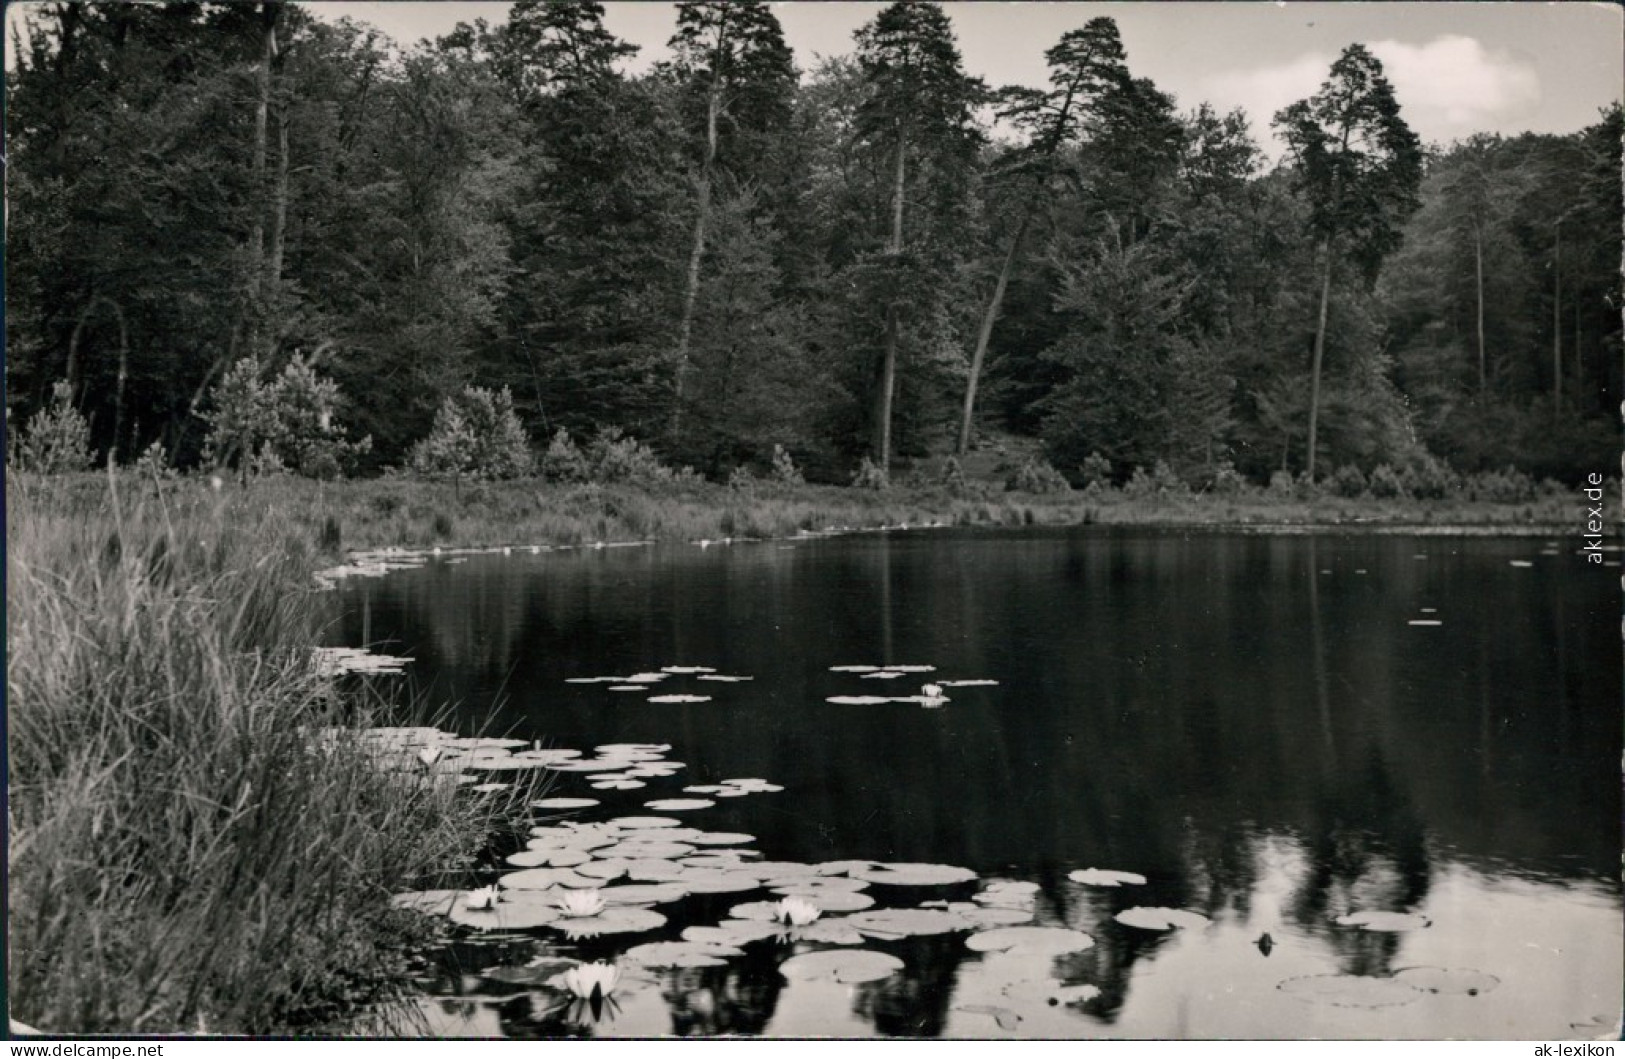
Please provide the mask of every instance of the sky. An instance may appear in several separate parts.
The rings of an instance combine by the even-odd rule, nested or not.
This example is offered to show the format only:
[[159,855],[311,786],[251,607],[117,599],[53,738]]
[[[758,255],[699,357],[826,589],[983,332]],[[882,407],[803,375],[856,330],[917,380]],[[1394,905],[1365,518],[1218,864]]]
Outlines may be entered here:
[[[1037,3],[950,2],[945,5],[956,31],[966,70],[993,85],[1047,83],[1043,53],[1066,31],[1104,14],[1117,20],[1132,72],[1172,94],[1183,111],[1205,101],[1223,111],[1242,106],[1252,120],[1254,137],[1272,159],[1282,152],[1268,125],[1276,109],[1314,92],[1345,45],[1364,42],[1383,63],[1408,122],[1424,141],[1444,143],[1476,133],[1571,132],[1594,122],[1600,109],[1625,94],[1625,10],[1615,3],[1561,2],[1211,2],[1199,2]],[[459,21],[505,22],[509,3],[331,0],[306,4],[320,18],[348,17],[376,26],[404,46],[448,31]],[[885,5],[859,2],[786,2],[772,4],[803,70],[815,65],[816,57],[851,53],[853,32]],[[627,66],[634,73],[661,59],[676,22],[673,4],[606,2],[609,30],[643,49]],[[13,4],[7,13],[9,23],[30,4]]]

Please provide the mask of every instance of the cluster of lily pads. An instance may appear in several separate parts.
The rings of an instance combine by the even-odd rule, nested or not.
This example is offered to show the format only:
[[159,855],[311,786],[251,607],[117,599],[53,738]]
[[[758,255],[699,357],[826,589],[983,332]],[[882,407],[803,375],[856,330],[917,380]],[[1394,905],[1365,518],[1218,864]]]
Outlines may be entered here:
[[[498,969],[538,987],[549,1009],[567,1009],[570,1021],[586,1026],[617,1015],[617,996],[673,985],[670,975],[718,966],[767,946],[786,981],[822,981],[852,986],[883,982],[905,972],[905,961],[886,946],[913,937],[956,935],[993,978],[998,1003],[957,1005],[955,1010],[986,1015],[1009,1031],[1041,1009],[1062,1006],[1083,1010],[1102,993],[1068,957],[1095,947],[1091,933],[1042,921],[1037,883],[1016,879],[984,879],[968,868],[939,864],[844,860],[814,863],[765,860],[748,833],[703,828],[691,818],[662,815],[626,815],[598,820],[555,818],[531,826],[523,848],[506,855],[506,872],[476,888],[415,891],[395,896],[395,905],[438,916],[484,937],[534,936],[540,945],[529,966]],[[669,744],[608,743],[592,751],[515,749],[520,741],[454,737],[428,729],[390,729],[375,738],[398,753],[435,751],[459,768],[541,767],[586,778],[673,775],[683,764],[668,760]],[[1279,991],[1306,1003],[1377,1009],[1434,995],[1480,996],[1499,984],[1493,976],[1465,969],[1411,967],[1387,976],[1299,975],[1277,983]],[[1203,931],[1211,921],[1192,909],[1132,904],[1110,916],[1117,926],[1151,932]],[[782,790],[762,779],[737,779],[683,789],[709,798],[652,799],[642,803],[648,812],[704,812],[716,798]],[[1419,913],[1364,909],[1335,917],[1340,928],[1387,932],[1424,929],[1430,921]],[[1070,872],[1071,884],[1102,890],[1147,885],[1141,873],[1090,867]],[[573,945],[623,937],[630,943],[611,959],[572,958]],[[670,911],[685,901],[724,895],[726,911],[709,922],[694,922],[696,910],[718,906],[684,904],[678,931]],[[592,810],[601,806],[596,798],[554,796],[532,803],[548,812]]]
[[409,657],[398,657],[373,652],[363,648],[335,647],[318,647],[313,650],[318,674],[328,677],[354,673],[376,675],[392,675],[404,672],[404,666],[414,660]]
[[[930,709],[942,708],[950,702],[946,689],[959,687],[994,686],[999,682],[989,679],[939,679],[924,684],[917,695],[888,696],[868,695],[836,695],[827,697],[825,701],[832,704],[865,706],[892,703],[912,703]],[[884,666],[867,664],[843,664],[829,667],[831,672],[855,675],[865,680],[893,680],[915,675],[935,672],[936,666],[922,664],[897,664]]]
[[[653,671],[635,673],[629,676],[598,676],[565,678],[565,683],[581,685],[605,685],[608,691],[642,693],[654,690],[656,686],[674,676],[692,676],[701,681],[717,683],[736,683],[754,680],[752,676],[721,674],[711,667],[672,665]],[[678,704],[709,702],[713,696],[688,693],[666,693],[647,696],[647,701],[653,703]]]

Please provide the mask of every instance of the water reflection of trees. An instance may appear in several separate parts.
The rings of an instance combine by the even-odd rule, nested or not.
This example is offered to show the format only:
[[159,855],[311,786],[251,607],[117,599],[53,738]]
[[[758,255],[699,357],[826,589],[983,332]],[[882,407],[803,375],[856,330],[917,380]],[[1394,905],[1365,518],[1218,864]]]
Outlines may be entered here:
[[904,969],[894,976],[867,985],[854,992],[853,1012],[873,1025],[880,1034],[892,1037],[940,1037],[946,1028],[948,1012],[952,1001],[954,980],[960,964],[967,954],[962,935],[945,934],[911,939],[898,947],[897,955],[904,960]]
[[671,1014],[671,1033],[680,1037],[711,1037],[725,1035],[760,1035],[775,1013],[783,981],[778,971],[779,953],[765,946],[755,945],[745,948],[745,954],[720,967],[673,969],[662,973],[660,990]]

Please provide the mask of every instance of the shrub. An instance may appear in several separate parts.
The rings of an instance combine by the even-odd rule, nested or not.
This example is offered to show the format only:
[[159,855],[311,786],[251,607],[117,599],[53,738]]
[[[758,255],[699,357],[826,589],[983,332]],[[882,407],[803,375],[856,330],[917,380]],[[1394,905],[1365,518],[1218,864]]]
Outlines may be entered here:
[[541,461],[541,474],[549,481],[577,484],[587,482],[590,478],[590,470],[587,460],[565,429],[561,427],[556,431]]
[[309,477],[331,478],[350,468],[355,459],[371,449],[371,436],[350,442],[335,418],[342,402],[337,382],[319,377],[309,362],[296,355],[274,380],[262,380],[262,367],[256,358],[243,358],[230,368],[212,393],[213,409],[202,417],[210,425],[204,448],[205,458],[219,466],[237,465],[244,476],[290,470]]
[[653,485],[692,480],[694,476],[692,471],[675,472],[661,463],[653,451],[633,437],[627,436],[618,427],[601,427],[587,446],[585,454],[590,480],[599,484],[627,483],[638,485]]
[[154,440],[134,463],[134,470],[142,480],[161,481],[177,478],[177,471],[169,465],[168,451],[160,440]]
[[414,447],[410,460],[415,471],[428,476],[499,480],[526,476],[533,472],[534,460],[526,434],[514,410],[510,391],[505,387],[499,391],[470,386],[459,395],[446,397],[439,408],[430,434]]
[[51,404],[31,417],[14,454],[15,465],[19,470],[44,474],[57,474],[87,469],[92,461],[89,424],[72,404],[71,387],[63,380],[53,387]]
[[1092,452],[1080,463],[1079,472],[1080,481],[1086,486],[1090,484],[1099,483],[1104,487],[1111,485],[1112,466],[1109,460],[1096,452]]
[[1210,485],[1210,491],[1219,496],[1236,496],[1245,491],[1247,484],[1246,479],[1236,470],[1231,462],[1227,460],[1220,463],[1213,473]]
[[951,455],[944,461],[940,476],[940,483],[950,490],[953,495],[962,496],[968,492],[968,482],[957,456]]
[[1463,490],[1469,500],[1485,501],[1497,503],[1525,503],[1534,499],[1538,491],[1535,481],[1511,465],[1502,470],[1482,472],[1464,479]]
[[770,477],[772,481],[785,485],[804,485],[803,474],[783,447],[776,443],[773,448]]
[[1188,495],[1190,489],[1165,461],[1158,460],[1149,472],[1142,466],[1137,468],[1123,490],[1126,495],[1134,498],[1169,497]]
[[1070,492],[1070,486],[1062,475],[1047,462],[1037,457],[1028,457],[1006,481],[1006,491],[1022,491],[1042,494],[1061,492]]
[[746,465],[737,466],[731,471],[726,484],[730,490],[738,492],[749,493],[753,491],[758,481]]
[[1368,489],[1372,496],[1381,499],[1399,498],[1405,496],[1406,492],[1400,477],[1387,463],[1378,465],[1371,473],[1368,480]]
[[1426,451],[1418,451],[1408,460],[1399,472],[1399,478],[1404,491],[1414,497],[1424,499],[1441,499],[1459,490],[1459,479],[1449,467]]
[[850,483],[852,488],[861,488],[879,491],[887,489],[889,485],[889,478],[886,470],[866,456],[861,458],[859,466],[853,475]]
[[1356,465],[1348,464],[1337,469],[1326,481],[1327,486],[1334,495],[1346,498],[1356,498],[1364,495],[1367,489],[1367,482],[1364,474]]

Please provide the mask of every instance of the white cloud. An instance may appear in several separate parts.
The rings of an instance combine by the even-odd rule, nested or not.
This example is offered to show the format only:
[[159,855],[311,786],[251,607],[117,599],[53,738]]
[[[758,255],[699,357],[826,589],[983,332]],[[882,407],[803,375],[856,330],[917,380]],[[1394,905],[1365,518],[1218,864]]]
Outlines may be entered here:
[[1420,132],[1437,126],[1441,131],[1428,138],[1445,138],[1494,127],[1499,123],[1530,115],[1541,101],[1541,85],[1534,67],[1507,52],[1486,50],[1474,37],[1442,36],[1420,46],[1394,41],[1373,42],[1371,52],[1382,62],[1403,109],[1416,112],[1411,122]]
[[[1533,65],[1508,52],[1487,50],[1476,38],[1449,34],[1422,44],[1386,40],[1369,43],[1370,50],[1382,62],[1408,124],[1426,141],[1447,141],[1479,131],[1515,131],[1511,123],[1532,114],[1540,104],[1541,85]],[[1221,111],[1242,106],[1250,117],[1255,137],[1270,157],[1279,157],[1283,149],[1269,127],[1274,114],[1282,107],[1313,94],[1327,77],[1335,55],[1312,51],[1285,63],[1252,69],[1222,71],[1204,79],[1205,98]]]

